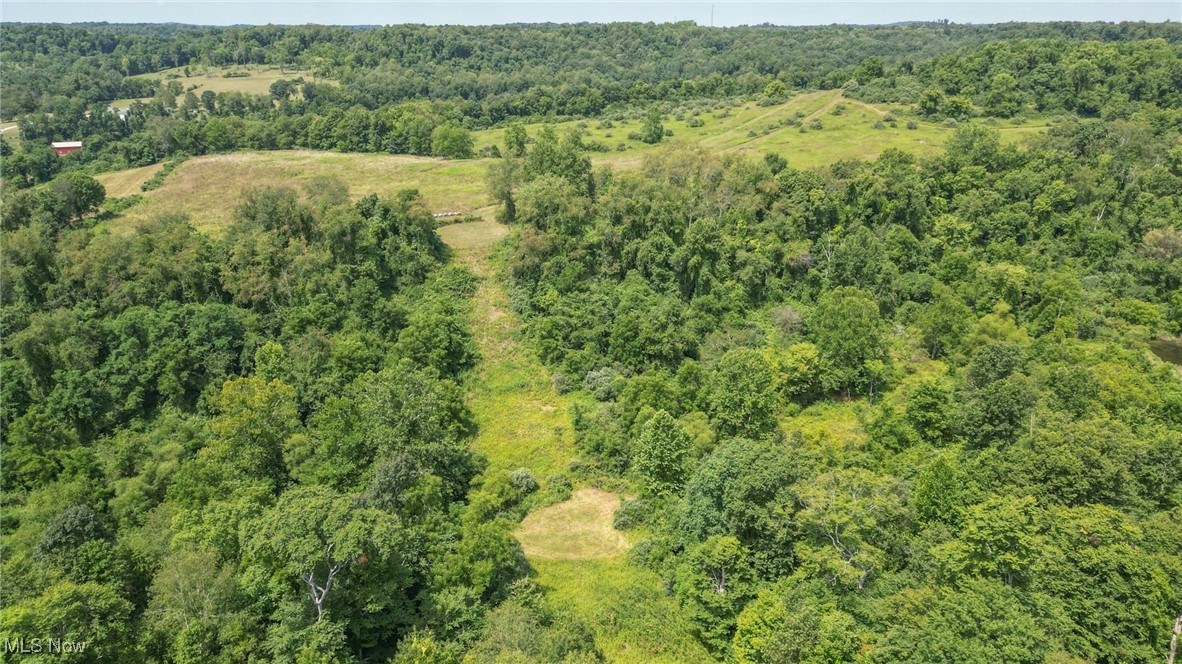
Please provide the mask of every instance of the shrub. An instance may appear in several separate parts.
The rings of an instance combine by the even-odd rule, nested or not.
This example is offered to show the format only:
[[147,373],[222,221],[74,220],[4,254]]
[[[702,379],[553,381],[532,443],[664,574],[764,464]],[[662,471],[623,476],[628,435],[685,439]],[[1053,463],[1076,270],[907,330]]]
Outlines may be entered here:
[[818,117],[810,121],[808,127],[812,130],[819,130],[823,129],[823,124],[822,120]]
[[643,499],[630,500],[624,499],[617,510],[613,520],[613,526],[619,530],[626,530],[645,525],[652,512],[652,505],[650,501]]
[[914,120],[909,120],[906,125],[907,130],[914,130],[918,129],[918,123]]
[[583,388],[599,401],[610,401],[617,397],[624,384],[623,379],[619,371],[611,367],[605,367],[589,371],[586,375],[583,382]]
[[533,493],[538,490],[539,484],[531,472],[526,468],[518,468],[510,473],[509,480],[511,485],[519,492],[523,495],[528,495]]
[[573,484],[569,476],[565,474],[556,474],[551,476],[547,480],[547,490],[551,497],[556,502],[560,502],[569,499],[573,490]]

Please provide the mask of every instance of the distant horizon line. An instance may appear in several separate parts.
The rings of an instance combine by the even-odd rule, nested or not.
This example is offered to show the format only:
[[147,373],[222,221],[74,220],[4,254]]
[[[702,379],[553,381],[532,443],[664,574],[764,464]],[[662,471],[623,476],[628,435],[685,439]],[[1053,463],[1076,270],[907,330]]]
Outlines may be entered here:
[[55,25],[81,27],[92,26],[173,26],[197,28],[292,27],[382,28],[400,26],[455,27],[481,28],[486,27],[540,26],[571,26],[641,24],[665,25],[692,24],[696,27],[716,29],[757,28],[817,28],[839,26],[864,27],[889,27],[919,25],[973,26],[1019,24],[1161,24],[1182,23],[1182,20],[1167,18],[1159,20],[1137,19],[1107,20],[1097,19],[1000,20],[996,21],[959,21],[940,19],[921,19],[866,23],[836,22],[823,24],[815,23],[803,23],[797,24],[768,22],[745,24],[712,26],[690,19],[679,20],[559,21],[520,21],[478,24],[454,23],[433,23],[410,21],[399,23],[324,23],[312,21],[297,23],[272,22],[260,23],[208,24],[179,21],[73,21],[39,20],[7,21],[0,18],[0,25]]

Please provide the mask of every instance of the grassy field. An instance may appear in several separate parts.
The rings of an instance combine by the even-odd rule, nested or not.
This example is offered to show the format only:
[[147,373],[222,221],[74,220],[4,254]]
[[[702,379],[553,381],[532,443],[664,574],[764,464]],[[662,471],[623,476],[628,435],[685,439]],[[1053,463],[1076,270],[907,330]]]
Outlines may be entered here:
[[163,167],[160,163],[147,166],[109,173],[100,174],[95,178],[105,186],[107,197],[124,197],[135,194],[142,194],[141,185]]
[[[161,188],[147,194],[144,201],[111,226],[116,228],[176,209],[179,200],[197,228],[216,233],[229,219],[242,190],[263,185],[283,185],[297,187],[320,175],[336,176],[347,182],[356,198],[371,192],[386,196],[404,188],[417,188],[433,211],[457,211],[485,216],[491,209],[483,178],[487,160],[477,159],[453,161],[399,155],[288,151],[271,152],[243,152],[194,158],[181,165]],[[675,134],[668,142],[694,142],[713,152],[757,155],[767,151],[780,152],[794,168],[818,168],[844,158],[871,159],[890,147],[924,155],[938,152],[953,130],[942,125],[920,121],[916,130],[905,129],[906,120],[900,119],[897,127],[873,128],[889,110],[840,97],[840,91],[824,91],[797,96],[778,106],[763,107],[751,102],[699,115],[702,127],[688,127],[689,113],[684,120],[665,121]],[[591,154],[596,167],[636,168],[646,154],[661,148],[626,139],[627,133],[639,129],[639,120],[617,122],[611,129],[596,121],[586,121],[586,141],[626,146],[626,150]],[[123,172],[98,176],[112,195],[135,193],[132,186],[139,173]],[[1045,129],[1045,124],[997,125],[1006,142],[1019,141]],[[815,117],[822,121],[823,129],[801,131],[784,123],[799,113],[806,124]],[[502,141],[501,129],[474,133],[477,147]],[[536,136],[542,125],[529,125],[526,132]],[[839,104],[845,106],[841,115],[832,115]],[[559,131],[578,123],[557,124]]]
[[716,661],[692,635],[692,627],[680,612],[674,599],[664,594],[661,580],[655,573],[627,562],[624,555],[606,558],[577,560],[536,558],[531,561],[540,582],[553,602],[571,609],[590,624],[596,636],[597,645],[604,651],[607,661],[624,663],[685,664]]
[[[329,79],[317,78],[311,72],[270,67],[190,68],[190,76],[185,76],[184,67],[164,70],[160,72],[141,74],[131,77],[136,79],[176,80],[181,83],[186,91],[191,90],[198,95],[207,90],[217,93],[224,92],[238,92],[252,94],[269,94],[271,83],[281,79],[293,80],[300,77],[322,83],[335,83]],[[227,78],[223,75],[228,72],[243,73],[248,76]],[[110,104],[118,106],[120,101],[126,101],[129,106],[131,100],[119,100]],[[175,75],[180,78],[168,78]]]
[[[694,142],[715,153],[762,154],[769,151],[780,153],[795,168],[818,168],[843,159],[872,159],[888,148],[897,148],[921,155],[936,154],[954,130],[939,123],[917,120],[917,130],[905,129],[907,119],[896,113],[897,126],[874,130],[874,124],[890,112],[886,106],[875,106],[842,97],[840,89],[798,95],[779,105],[766,107],[747,101],[733,108],[685,113],[682,120],[667,117],[662,124],[674,134],[664,142]],[[581,124],[584,130],[586,143],[602,143],[611,148],[609,152],[592,153],[594,164],[627,167],[638,165],[646,154],[661,147],[626,138],[628,134],[640,131],[641,119],[615,121],[611,128],[599,121],[574,121],[553,125],[559,133]],[[1043,122],[1024,125],[997,124],[1004,142],[1016,142],[1045,129]],[[477,149],[502,142],[503,129],[475,132],[474,141]],[[821,118],[823,129],[801,131],[785,122],[801,113],[804,125],[814,118]],[[531,137],[536,136],[542,125],[528,125],[525,130]],[[702,127],[689,127],[690,120],[701,120]],[[839,104],[845,106],[840,115],[832,115]]]
[[[169,212],[186,212],[197,229],[217,234],[230,220],[243,191],[260,186],[287,186],[299,190],[316,176],[336,176],[348,185],[352,196],[359,198],[370,193],[386,196],[406,188],[418,188],[431,210],[472,212],[489,205],[483,178],[484,166],[477,160],[451,162],[432,158],[376,154],[344,154],[317,152],[281,151],[277,152],[243,152],[194,158],[183,163],[168,176],[163,187],[145,194],[145,200],[110,225],[113,230],[134,228],[138,222]],[[117,195],[114,191],[128,191],[126,185],[138,178],[140,182],[152,177],[158,166],[103,174],[96,177],[108,190],[108,195]]]
[[591,488],[584,488],[574,492],[569,500],[533,512],[524,519],[516,533],[525,553],[532,558],[581,560],[611,557],[623,553],[629,546],[627,537],[613,527],[613,517],[620,504],[620,498],[614,494]]

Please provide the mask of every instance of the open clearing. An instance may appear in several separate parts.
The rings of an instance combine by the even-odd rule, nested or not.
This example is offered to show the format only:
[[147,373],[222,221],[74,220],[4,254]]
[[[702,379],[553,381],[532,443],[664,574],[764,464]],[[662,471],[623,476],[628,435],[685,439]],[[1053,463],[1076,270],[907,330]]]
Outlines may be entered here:
[[162,164],[154,164],[147,166],[97,175],[96,179],[105,187],[107,196],[120,198],[136,194],[144,194],[140,186],[162,168]]
[[609,662],[669,664],[685,664],[716,661],[694,637],[692,625],[680,611],[675,600],[664,593],[661,579],[656,573],[628,562],[626,555],[596,559],[530,559],[539,582],[554,603],[568,607],[592,626],[598,644]]
[[[874,129],[874,124],[890,112],[886,105],[873,105],[843,97],[840,90],[829,90],[798,95],[779,105],[760,106],[754,102],[745,102],[730,108],[708,109],[685,113],[681,121],[668,116],[662,124],[674,134],[664,142],[698,144],[714,153],[761,154],[768,151],[779,152],[793,168],[818,168],[845,159],[873,159],[889,148],[901,149],[922,156],[936,154],[954,130],[939,123],[917,120],[917,130],[905,129],[908,118],[896,113],[898,126]],[[553,125],[559,133],[576,126],[583,126],[585,143],[603,143],[610,152],[590,153],[595,165],[638,166],[644,155],[661,147],[626,138],[628,134],[640,130],[642,119],[614,120],[612,128],[597,120],[573,121]],[[1044,122],[1019,125],[999,123],[992,126],[1001,132],[1003,142],[1016,142],[1046,129]],[[503,129],[474,132],[476,148],[503,142]],[[800,113],[805,123],[815,118],[822,120],[823,130],[801,130],[785,122]],[[525,126],[528,136],[534,137],[543,125]],[[701,127],[689,127],[690,120],[702,121]],[[832,114],[839,104],[845,107],[838,116]]]
[[494,244],[509,233],[503,224],[487,220],[442,226],[437,233],[452,249],[457,260],[481,277],[473,302],[470,325],[480,352],[480,361],[465,383],[469,406],[473,412],[479,427],[474,446],[494,467],[509,470],[525,467],[542,480],[565,470],[574,455],[573,433],[567,401],[554,390],[550,373],[530,347],[522,343],[519,319],[511,311],[507,294],[495,275],[489,254]]
[[[166,178],[164,186],[145,194],[145,200],[129,210],[111,225],[112,229],[132,229],[140,221],[171,212],[185,212],[196,229],[217,234],[229,223],[243,192],[252,188],[268,186],[286,186],[299,190],[316,176],[333,176],[348,184],[351,197],[358,198],[373,193],[387,197],[402,189],[417,188],[429,209],[470,212],[488,205],[481,160],[451,161],[424,157],[378,154],[350,154],[304,151],[276,151],[272,152],[240,152],[199,157],[184,162]],[[109,190],[126,191],[125,183],[139,175],[121,171],[95,176]],[[160,165],[135,170],[144,175],[140,182],[151,177]]]
[[627,551],[628,541],[624,534],[613,527],[613,517],[620,504],[619,496],[596,489],[584,488],[574,492],[569,500],[530,513],[521,524],[516,535],[527,555],[534,558],[579,560],[611,557]]
[[[191,90],[198,95],[207,90],[217,93],[224,92],[238,92],[250,94],[269,94],[271,84],[280,79],[292,80],[299,78],[320,83],[336,83],[328,79],[315,77],[310,71],[282,70],[276,68],[241,67],[208,69],[190,66],[190,76],[184,76],[184,67],[137,75],[132,78],[166,81],[175,80],[180,82],[186,91]],[[223,75],[229,72],[247,75],[227,78]]]

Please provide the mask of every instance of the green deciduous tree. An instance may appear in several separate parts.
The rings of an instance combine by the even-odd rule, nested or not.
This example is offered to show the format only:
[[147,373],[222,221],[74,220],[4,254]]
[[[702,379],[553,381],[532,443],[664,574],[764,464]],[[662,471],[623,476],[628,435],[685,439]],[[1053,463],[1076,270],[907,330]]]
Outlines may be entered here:
[[656,495],[678,492],[685,480],[687,469],[687,455],[691,442],[689,437],[673,417],[664,410],[658,410],[641,427],[640,434],[634,442],[632,452],[632,467],[641,478],[647,493]]
[[823,364],[822,383],[827,390],[854,393],[872,392],[882,381],[883,368],[889,359],[885,345],[885,331],[877,303],[866,293],[853,287],[843,286],[826,293],[820,298],[818,305],[809,322],[810,335],[819,350]]
[[710,395],[711,410],[720,434],[725,437],[740,436],[754,438],[765,436],[775,430],[776,424],[775,416],[777,401],[771,365],[763,355],[756,350],[739,348],[729,351],[721,358],[715,371],[715,383]]
[[450,159],[463,159],[470,158],[473,153],[473,142],[470,132],[466,129],[456,124],[446,123],[438,126],[432,131],[431,140],[431,146],[432,154]]
[[663,126],[661,120],[661,112],[659,108],[655,107],[651,107],[646,114],[640,130],[640,137],[641,141],[649,144],[655,144],[661,142],[665,135]]

